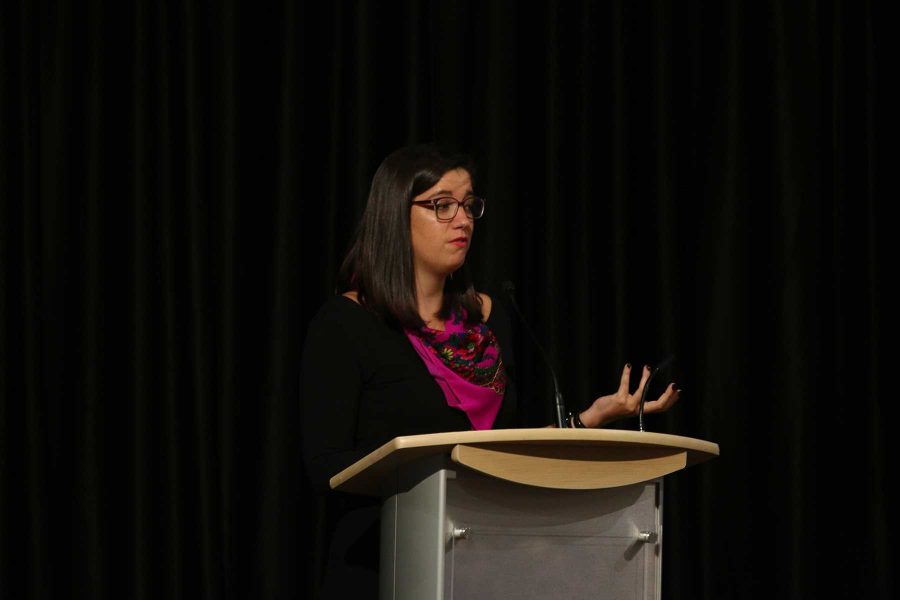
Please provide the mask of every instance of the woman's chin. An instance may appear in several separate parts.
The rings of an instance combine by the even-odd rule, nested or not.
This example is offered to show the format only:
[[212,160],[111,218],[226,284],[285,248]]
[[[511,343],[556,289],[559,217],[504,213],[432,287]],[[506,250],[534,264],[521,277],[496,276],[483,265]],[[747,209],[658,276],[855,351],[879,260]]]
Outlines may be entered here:
[[465,262],[464,260],[463,260],[453,264],[448,267],[446,277],[450,277],[457,271],[462,268]]

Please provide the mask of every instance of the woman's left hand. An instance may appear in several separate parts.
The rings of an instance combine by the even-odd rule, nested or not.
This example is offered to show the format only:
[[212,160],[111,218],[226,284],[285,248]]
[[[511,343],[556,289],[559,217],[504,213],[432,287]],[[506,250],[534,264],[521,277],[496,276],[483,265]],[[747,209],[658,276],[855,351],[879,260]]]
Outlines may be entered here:
[[[651,373],[649,365],[643,368],[641,379],[637,388],[634,392],[630,392],[631,368],[630,364],[626,364],[623,370],[618,389],[615,393],[597,398],[590,407],[579,415],[582,422],[585,426],[590,428],[599,427],[619,419],[638,415],[640,404],[640,399],[648,382]],[[653,413],[666,411],[678,401],[681,390],[675,388],[675,383],[670,383],[660,397],[654,400],[647,400],[644,404],[644,413]]]

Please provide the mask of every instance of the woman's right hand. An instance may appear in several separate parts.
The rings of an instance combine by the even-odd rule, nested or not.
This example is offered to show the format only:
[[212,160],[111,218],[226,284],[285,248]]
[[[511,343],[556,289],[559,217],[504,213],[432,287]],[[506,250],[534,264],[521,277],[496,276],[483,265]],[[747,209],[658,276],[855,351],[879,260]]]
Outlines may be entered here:
[[[650,366],[644,366],[638,387],[634,392],[630,391],[632,367],[627,363],[623,369],[619,387],[614,393],[597,398],[588,409],[580,413],[579,417],[585,426],[591,428],[601,427],[609,423],[622,418],[637,416],[640,408],[640,400],[651,374]],[[681,390],[675,388],[675,383],[670,383],[660,397],[654,400],[644,401],[644,414],[666,411],[678,401]]]

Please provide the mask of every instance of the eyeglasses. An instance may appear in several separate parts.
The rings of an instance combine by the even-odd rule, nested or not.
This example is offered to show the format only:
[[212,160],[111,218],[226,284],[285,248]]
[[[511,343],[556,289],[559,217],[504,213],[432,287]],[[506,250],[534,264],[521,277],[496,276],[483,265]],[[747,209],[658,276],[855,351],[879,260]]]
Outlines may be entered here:
[[459,207],[463,206],[466,216],[472,219],[478,219],[483,216],[485,207],[485,200],[479,197],[471,196],[461,201],[451,197],[445,197],[426,200],[412,201],[412,205],[427,206],[431,205],[438,221],[445,222],[452,221],[458,213]]

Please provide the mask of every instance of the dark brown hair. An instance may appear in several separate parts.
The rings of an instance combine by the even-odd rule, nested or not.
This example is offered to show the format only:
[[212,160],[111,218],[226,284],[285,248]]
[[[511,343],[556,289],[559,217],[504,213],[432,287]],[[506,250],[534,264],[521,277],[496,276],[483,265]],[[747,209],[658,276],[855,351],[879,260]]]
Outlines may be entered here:
[[[361,304],[391,324],[413,329],[421,328],[425,324],[419,315],[416,294],[410,226],[411,201],[418,195],[435,185],[448,171],[459,169],[467,171],[474,184],[475,178],[474,164],[466,154],[450,152],[431,143],[400,148],[385,158],[374,175],[366,207],[351,247],[341,266],[338,277],[338,293],[356,291]],[[445,281],[443,304],[438,316],[445,319],[460,308],[465,309],[467,322],[471,324],[481,320],[481,299],[475,291],[467,269],[464,265]]]

